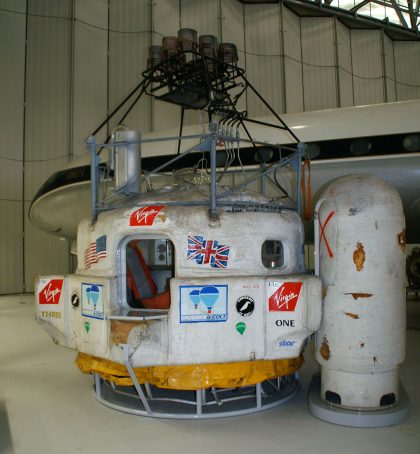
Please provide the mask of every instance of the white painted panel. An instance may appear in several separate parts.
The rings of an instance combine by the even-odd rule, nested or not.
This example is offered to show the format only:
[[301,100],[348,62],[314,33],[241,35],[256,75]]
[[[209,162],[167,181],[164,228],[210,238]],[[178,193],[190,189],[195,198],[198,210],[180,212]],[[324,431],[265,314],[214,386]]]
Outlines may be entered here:
[[[30,16],[28,20],[28,34],[26,88],[26,111],[25,156],[26,165],[25,178],[25,198],[30,199],[41,184],[45,181],[45,177],[61,166],[68,159],[69,153],[70,97],[70,37],[69,30],[70,22],[66,19],[52,19],[35,16]],[[44,10],[42,14],[51,14]],[[39,4],[35,2],[36,6],[39,11]]]
[[[27,217],[28,208],[33,195],[50,175],[67,161],[69,156],[70,129],[71,59],[70,1],[30,0],[28,4],[28,10],[36,15],[30,15],[28,19],[26,89],[25,172],[25,218],[24,222],[25,238],[24,246],[25,262],[25,289],[29,291],[33,290],[33,280],[36,275],[47,271],[53,273],[67,272],[68,260],[67,248],[63,249],[63,254],[56,253],[55,243],[58,239],[43,241],[46,234],[34,229]],[[42,15],[55,17],[42,17]]]
[[396,97],[395,71],[394,46],[394,42],[383,32],[384,46],[384,59],[386,79],[386,90],[387,102],[393,102],[397,100]]
[[[107,116],[107,57],[108,35],[107,31],[108,21],[108,0],[92,0],[88,2],[81,0],[76,0],[75,5],[74,41],[72,111],[73,123],[72,150],[74,157],[86,152],[85,140]],[[106,125],[97,136],[97,140],[103,142],[106,137]]]
[[[153,44],[161,44],[162,36],[176,36],[180,27],[180,5],[179,0],[154,0],[153,19],[154,24],[153,28],[154,32],[153,39]],[[187,28],[196,28],[196,25],[193,24]]]
[[357,30],[353,29],[351,32],[352,58],[353,64],[353,80],[355,105],[371,104],[384,102],[384,93],[380,35],[380,30]]
[[301,18],[302,53],[303,69],[304,105],[306,110],[316,110],[337,107],[336,65],[335,58],[333,18]]
[[[0,157],[0,200],[10,200],[17,201],[22,199],[22,188],[23,166],[23,161],[18,157],[22,155],[21,154],[21,149],[16,155],[19,159],[13,158],[12,159]],[[22,133],[19,130],[19,135],[16,140],[19,141]],[[5,150],[0,145],[0,153]]]
[[[22,194],[23,121],[24,117],[24,76],[25,54],[25,36],[26,20],[24,15],[15,13],[8,13],[2,11],[0,15],[0,59],[3,63],[0,72],[0,122],[1,126],[0,143],[0,200],[21,200]],[[0,7],[15,10],[24,10],[26,5],[25,1],[18,1],[13,7],[7,2],[0,2]]]
[[190,110],[185,110],[184,115],[184,125],[190,125],[203,124],[203,125],[208,123],[208,119],[207,115],[204,115],[201,111],[188,109]]
[[35,195],[46,180],[54,173],[65,165],[68,161],[68,154],[60,157],[43,159],[25,159],[25,200],[30,201]]
[[[25,21],[26,21],[25,16],[22,17],[20,14],[13,13],[13,12],[14,11],[20,13],[25,13],[26,11],[26,0],[0,0],[0,8],[3,10],[1,14],[7,16],[8,14],[12,15],[8,17],[13,17],[17,18],[19,17]],[[4,10],[7,10],[12,11],[11,13],[8,13]]]
[[23,248],[22,235],[22,203],[19,201],[4,201],[0,199],[0,249],[1,253],[0,268],[0,294],[17,293],[22,291],[23,274],[22,269]]
[[[153,12],[153,44],[161,45],[163,36],[176,36],[180,27],[180,8],[178,0],[155,0]],[[153,130],[156,131],[170,129],[178,126],[180,121],[180,110],[179,106],[153,99],[152,100],[153,124]]]
[[180,124],[181,118],[181,109],[179,106],[169,103],[154,99],[152,100],[153,122],[153,131],[162,131],[174,128],[178,128]]
[[347,27],[337,20],[336,22],[337,32],[337,47],[338,55],[339,75],[340,97],[340,107],[347,107],[353,105],[353,95],[352,70],[351,48],[350,43],[350,32]]
[[[244,50],[244,6],[239,2],[233,2],[229,0],[222,0],[221,4],[222,30],[222,36],[223,42],[232,42],[242,51]],[[240,67],[244,65],[243,51],[238,54]]]
[[420,42],[394,42],[397,89],[397,100],[399,101],[420,98]]
[[303,102],[302,61],[301,49],[300,20],[298,16],[286,7],[282,6],[283,16],[284,40],[285,84],[286,90],[285,97],[286,113],[303,112]]
[[[266,100],[276,112],[283,112],[282,97],[282,79],[280,37],[281,36],[280,23],[279,5],[275,4],[271,4],[257,5],[251,4],[245,6],[244,10],[245,16],[245,42],[247,55],[246,66],[246,73],[249,81]],[[265,115],[269,113],[267,109],[255,95],[248,89],[248,112],[250,116],[254,116]]]
[[[0,294],[17,293],[22,291],[23,275],[22,265],[23,251],[22,219],[23,139],[24,104],[24,80],[26,19],[24,14],[1,11],[0,18],[0,59],[2,63],[0,73],[0,122],[1,126],[0,143],[0,249],[1,253],[0,268]],[[26,0],[10,1],[0,0],[0,8],[24,13],[26,9]]]
[[219,15],[219,0],[180,0],[180,23],[182,28],[191,28],[196,29],[199,35],[207,35],[209,34],[217,36],[219,41],[221,39],[220,32],[220,26],[218,17]]
[[[34,283],[36,276],[40,275],[61,274],[66,274],[69,270],[69,260],[68,245],[66,240],[62,240],[56,236],[43,232],[34,226],[26,219],[25,224],[25,291],[30,292],[34,291]],[[26,218],[29,209],[29,202],[25,202],[25,212]]]
[[28,0],[28,13],[32,15],[47,16],[55,16],[51,19],[62,18],[68,18],[70,10],[69,11],[70,3],[68,0]]
[[[151,38],[149,22],[149,14],[150,10],[149,3],[145,1],[129,0],[122,2],[118,0],[110,0],[110,23],[109,46],[109,111],[113,110],[124,97],[129,94],[141,80],[141,73],[146,69],[148,49]],[[151,97],[144,96],[136,105],[124,122],[128,126],[143,133],[152,129],[151,106]],[[130,103],[127,103],[110,123],[110,129],[116,125]]]

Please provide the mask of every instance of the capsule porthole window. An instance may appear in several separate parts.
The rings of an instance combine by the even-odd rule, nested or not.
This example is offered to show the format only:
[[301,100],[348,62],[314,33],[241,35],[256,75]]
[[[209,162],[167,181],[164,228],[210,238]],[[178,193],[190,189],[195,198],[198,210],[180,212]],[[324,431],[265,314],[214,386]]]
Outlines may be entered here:
[[284,264],[284,250],[282,242],[279,240],[267,240],[262,244],[261,255],[261,259],[264,267],[266,268],[273,269],[282,267]]

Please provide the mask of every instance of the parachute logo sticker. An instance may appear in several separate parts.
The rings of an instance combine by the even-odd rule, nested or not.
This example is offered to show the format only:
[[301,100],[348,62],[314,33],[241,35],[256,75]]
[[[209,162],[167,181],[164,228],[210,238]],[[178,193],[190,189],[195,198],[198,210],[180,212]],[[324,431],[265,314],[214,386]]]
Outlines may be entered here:
[[104,319],[103,287],[104,286],[97,284],[83,283],[81,284],[82,302],[82,315],[86,317],[94,318],[99,319]]
[[241,296],[236,302],[236,307],[237,311],[240,315],[244,317],[249,316],[252,314],[255,308],[255,301],[249,296]]
[[244,331],[245,333],[246,328],[246,324],[244,322],[240,322],[236,324],[236,329],[240,335],[243,335]]
[[71,298],[71,302],[73,309],[77,309],[78,308],[80,303],[80,299],[78,294],[75,290],[72,294]]
[[227,297],[228,285],[208,285],[206,286],[180,286],[180,323],[215,322],[225,322],[228,316]]

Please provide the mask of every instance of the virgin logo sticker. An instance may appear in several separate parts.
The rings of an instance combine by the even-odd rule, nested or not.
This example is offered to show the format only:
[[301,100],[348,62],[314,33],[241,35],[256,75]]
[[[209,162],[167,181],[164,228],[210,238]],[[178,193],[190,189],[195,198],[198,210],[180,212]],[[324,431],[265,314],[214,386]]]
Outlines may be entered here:
[[39,304],[58,304],[59,302],[63,285],[63,279],[51,279],[46,285],[39,293]]
[[297,304],[302,285],[302,282],[285,282],[270,296],[269,301],[269,311],[281,311],[294,312]]
[[[148,206],[146,207],[142,207],[138,209],[130,215],[130,226],[152,226],[154,223],[156,218],[165,206]],[[162,215],[160,220],[164,221],[165,219]]]

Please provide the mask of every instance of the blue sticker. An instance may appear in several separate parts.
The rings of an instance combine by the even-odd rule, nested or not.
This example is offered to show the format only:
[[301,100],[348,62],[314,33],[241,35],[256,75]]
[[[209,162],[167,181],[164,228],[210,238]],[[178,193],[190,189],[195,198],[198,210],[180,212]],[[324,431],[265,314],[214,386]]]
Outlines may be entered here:
[[228,317],[228,285],[207,285],[205,286],[180,286],[180,323],[215,322],[225,322]]
[[104,319],[104,313],[103,290],[103,285],[87,283],[81,283],[82,305],[82,315],[86,317],[94,318],[99,319]]
[[279,343],[279,347],[293,347],[296,343],[296,341],[288,340],[284,340],[280,342]]

